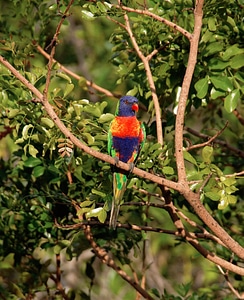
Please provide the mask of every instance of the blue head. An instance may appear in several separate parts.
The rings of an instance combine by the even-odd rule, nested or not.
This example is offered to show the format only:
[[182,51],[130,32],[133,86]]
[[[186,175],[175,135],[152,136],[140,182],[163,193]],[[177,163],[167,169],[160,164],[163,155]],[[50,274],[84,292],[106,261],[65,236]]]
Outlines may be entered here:
[[127,117],[132,116],[134,116],[136,111],[138,111],[138,99],[132,96],[124,96],[120,98],[119,104],[116,113],[116,115],[121,116]]

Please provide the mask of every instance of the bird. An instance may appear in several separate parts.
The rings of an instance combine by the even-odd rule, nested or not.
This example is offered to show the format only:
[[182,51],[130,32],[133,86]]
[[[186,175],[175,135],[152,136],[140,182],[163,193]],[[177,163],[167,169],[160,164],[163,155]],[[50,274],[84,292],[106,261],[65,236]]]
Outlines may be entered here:
[[126,95],[126,96],[121,97],[118,103],[114,118],[110,124],[108,132],[108,152],[115,160],[115,166],[113,172],[113,197],[111,210],[109,224],[109,229],[116,229],[120,206],[123,202],[123,196],[126,190],[128,171],[125,171],[116,167],[119,161],[130,164],[130,169],[132,170],[140,152],[145,142],[146,134],[144,124],[137,119],[136,114],[139,108],[138,101],[136,97]]

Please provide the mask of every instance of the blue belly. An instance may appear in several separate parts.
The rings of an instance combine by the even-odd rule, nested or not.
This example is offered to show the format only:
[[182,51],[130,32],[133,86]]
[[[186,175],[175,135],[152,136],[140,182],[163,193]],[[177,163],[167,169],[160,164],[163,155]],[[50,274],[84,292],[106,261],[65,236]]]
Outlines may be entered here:
[[113,146],[117,153],[119,153],[119,160],[120,160],[126,163],[130,160],[135,150],[137,153],[139,150],[139,137],[129,137],[123,138],[117,137],[113,137]]

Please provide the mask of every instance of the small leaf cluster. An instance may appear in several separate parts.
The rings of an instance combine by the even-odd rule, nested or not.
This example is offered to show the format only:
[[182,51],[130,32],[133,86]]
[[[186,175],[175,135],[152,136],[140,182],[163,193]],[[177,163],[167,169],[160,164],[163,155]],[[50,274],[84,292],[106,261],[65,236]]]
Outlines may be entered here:
[[203,33],[201,37],[199,50],[202,54],[201,63],[197,65],[197,70],[196,75],[199,74],[201,78],[195,81],[194,87],[196,91],[196,97],[203,100],[205,99],[207,102],[219,99],[224,99],[224,108],[229,113],[236,109],[243,97],[244,92],[243,87],[244,78],[243,69],[244,54],[243,45],[235,41],[243,35],[243,29],[238,11],[239,7],[238,3],[232,2],[230,6],[226,11],[222,5],[218,7],[214,7],[214,10],[208,10],[206,14],[207,18],[204,20]]
[[200,189],[202,192],[201,198],[204,200],[210,199],[210,200],[219,202],[218,205],[218,209],[224,209],[230,204],[236,204],[237,200],[237,196],[233,195],[239,189],[236,187],[237,183],[235,176],[226,176],[217,165],[212,162],[214,154],[214,148],[210,146],[205,146],[201,152],[201,158],[202,160],[199,164],[189,152],[185,152],[184,156],[186,160],[198,168],[197,169],[190,171],[188,175],[188,180],[196,180],[196,182],[192,184],[192,189],[196,190]]

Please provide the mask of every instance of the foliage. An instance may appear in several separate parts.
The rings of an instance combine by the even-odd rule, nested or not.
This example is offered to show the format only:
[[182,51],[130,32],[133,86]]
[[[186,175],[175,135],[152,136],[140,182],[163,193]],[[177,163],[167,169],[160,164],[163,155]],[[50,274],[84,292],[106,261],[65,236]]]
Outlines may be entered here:
[[[61,132],[40,99],[5,66],[0,63],[0,141],[1,145],[0,178],[0,299],[46,299],[98,299],[104,288],[109,298],[117,299],[135,299],[136,291],[121,280],[121,270],[133,277],[152,299],[233,299],[233,293],[240,296],[244,288],[243,278],[237,271],[230,274],[205,261],[186,241],[191,242],[186,236],[180,235],[174,213],[180,218],[185,229],[208,251],[241,268],[239,255],[232,253],[194,212],[194,208],[177,189],[167,189],[148,177],[129,175],[129,182],[119,220],[121,224],[115,231],[109,231],[106,220],[110,210],[112,191],[112,176],[110,164],[102,158],[98,159],[74,145],[69,136]],[[178,180],[174,138],[177,130],[175,121],[189,56],[190,46],[187,36],[154,16],[173,22],[189,33],[193,32],[195,23],[192,1],[117,1],[78,1],[14,1],[0,3],[1,12],[0,54],[44,95],[47,87],[47,99],[57,116],[72,133],[92,151],[107,152],[107,129],[113,118],[118,95],[128,94],[138,97],[141,108],[139,117],[146,124],[147,140],[137,163],[139,169],[174,183]],[[243,228],[243,141],[244,48],[243,1],[211,1],[204,5],[202,32],[198,48],[198,59],[192,79],[185,113],[184,156],[187,180],[191,190],[199,196],[205,207],[231,237],[244,247]],[[155,116],[161,112],[164,135],[164,145],[158,144]],[[52,55],[55,31],[58,36],[55,47],[57,61],[50,68],[40,49]],[[143,56],[148,59],[155,89],[150,84],[150,77],[135,46],[135,41]],[[113,257],[113,262],[98,256],[102,248]],[[68,268],[69,264],[76,267],[74,283]],[[125,24],[125,15],[129,17],[132,39]],[[156,95],[162,112],[156,111],[153,99]],[[100,266],[98,258],[116,271]],[[84,230],[88,223],[91,227],[92,237]],[[64,15],[66,9],[72,3],[70,10]],[[56,31],[62,19],[61,30]],[[73,71],[67,73],[65,67]]]

